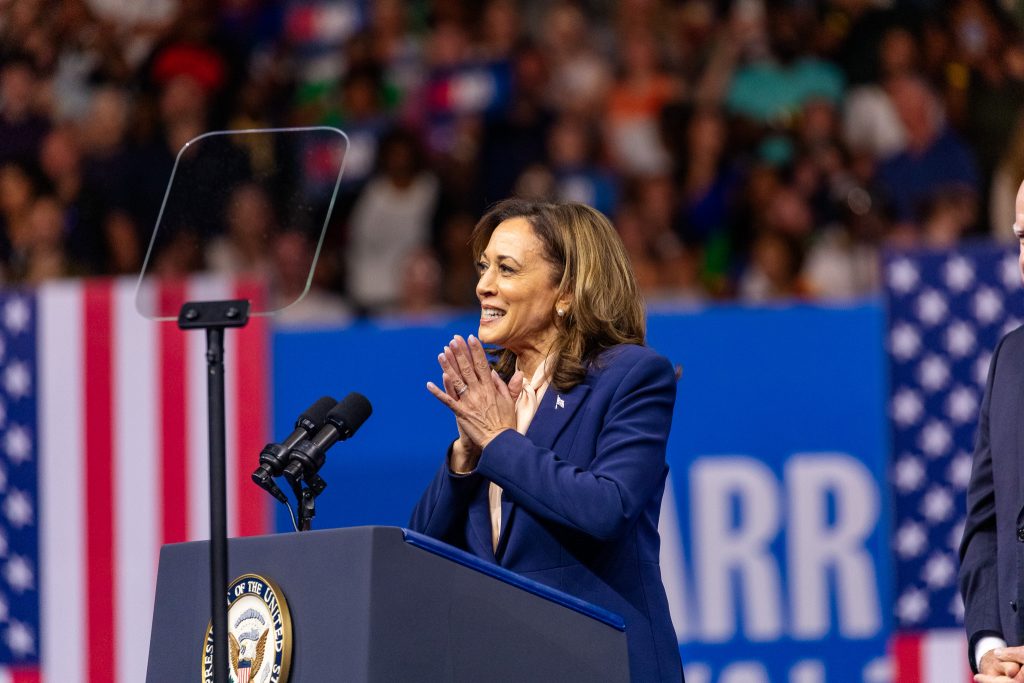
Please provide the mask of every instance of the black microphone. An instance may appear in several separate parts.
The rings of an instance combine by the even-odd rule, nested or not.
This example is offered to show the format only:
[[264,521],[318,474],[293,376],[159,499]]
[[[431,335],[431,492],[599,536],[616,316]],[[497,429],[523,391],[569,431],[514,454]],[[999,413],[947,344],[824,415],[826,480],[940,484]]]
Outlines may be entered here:
[[362,394],[352,392],[327,413],[325,425],[311,438],[302,440],[292,447],[289,453],[290,461],[283,471],[284,476],[294,488],[300,485],[301,480],[312,481],[325,461],[326,451],[338,441],[350,438],[372,413],[372,405]]
[[259,465],[252,475],[253,481],[262,488],[269,492],[285,504],[287,499],[274,482],[273,477],[279,477],[289,462],[288,453],[299,442],[325,425],[328,413],[339,403],[330,396],[322,396],[297,418],[295,425],[295,430],[280,443],[268,443],[261,452],[259,458]]

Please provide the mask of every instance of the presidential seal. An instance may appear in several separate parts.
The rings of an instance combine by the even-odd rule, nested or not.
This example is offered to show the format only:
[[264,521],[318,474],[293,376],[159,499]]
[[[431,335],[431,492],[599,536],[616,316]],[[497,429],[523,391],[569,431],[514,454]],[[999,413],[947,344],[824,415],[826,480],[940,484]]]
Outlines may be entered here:
[[[229,683],[286,683],[288,679],[292,647],[291,619],[285,599],[280,589],[273,581],[255,574],[245,574],[231,582],[228,592],[228,637]],[[212,623],[207,628],[203,646],[202,663],[202,683],[214,683]]]

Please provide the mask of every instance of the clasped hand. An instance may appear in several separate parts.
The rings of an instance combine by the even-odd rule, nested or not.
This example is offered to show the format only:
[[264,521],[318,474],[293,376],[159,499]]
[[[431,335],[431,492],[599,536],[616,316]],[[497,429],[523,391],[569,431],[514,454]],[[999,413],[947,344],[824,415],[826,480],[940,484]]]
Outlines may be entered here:
[[472,335],[466,340],[457,334],[438,357],[442,372],[443,390],[432,382],[427,382],[427,389],[454,413],[459,431],[459,439],[453,447],[450,465],[453,471],[465,473],[475,468],[483,448],[502,431],[516,428],[515,404],[523,385],[522,372],[516,372],[507,385],[490,366],[480,341]]
[[1024,647],[1019,646],[995,649],[984,654],[979,664],[980,673],[974,676],[974,680],[978,683],[1012,683],[1024,681],[1024,671],[1021,667],[1024,662]]

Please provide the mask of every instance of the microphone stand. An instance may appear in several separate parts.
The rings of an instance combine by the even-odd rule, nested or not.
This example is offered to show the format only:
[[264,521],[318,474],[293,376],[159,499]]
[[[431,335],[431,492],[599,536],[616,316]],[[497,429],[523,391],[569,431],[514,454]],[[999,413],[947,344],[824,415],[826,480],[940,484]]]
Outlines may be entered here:
[[250,304],[249,300],[228,300],[224,301],[186,302],[182,307],[177,322],[181,330],[200,329],[206,330],[207,354],[210,498],[210,574],[211,640],[213,644],[213,682],[226,683],[228,672],[227,643],[227,605],[228,569],[225,443],[224,348],[224,330],[229,327],[242,327],[248,323]]
[[306,477],[307,486],[303,487],[300,479],[292,483],[292,490],[297,500],[298,520],[298,531],[308,531],[312,529],[312,519],[315,514],[315,500],[326,487],[326,482],[316,473]]

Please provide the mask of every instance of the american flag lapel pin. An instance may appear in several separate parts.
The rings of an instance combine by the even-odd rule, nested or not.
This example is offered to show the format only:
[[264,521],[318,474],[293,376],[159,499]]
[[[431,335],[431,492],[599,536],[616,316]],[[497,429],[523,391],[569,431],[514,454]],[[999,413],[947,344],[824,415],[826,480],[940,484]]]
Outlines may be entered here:
[[560,395],[556,395],[555,408],[556,410],[560,408],[565,408],[564,400],[563,399]]

